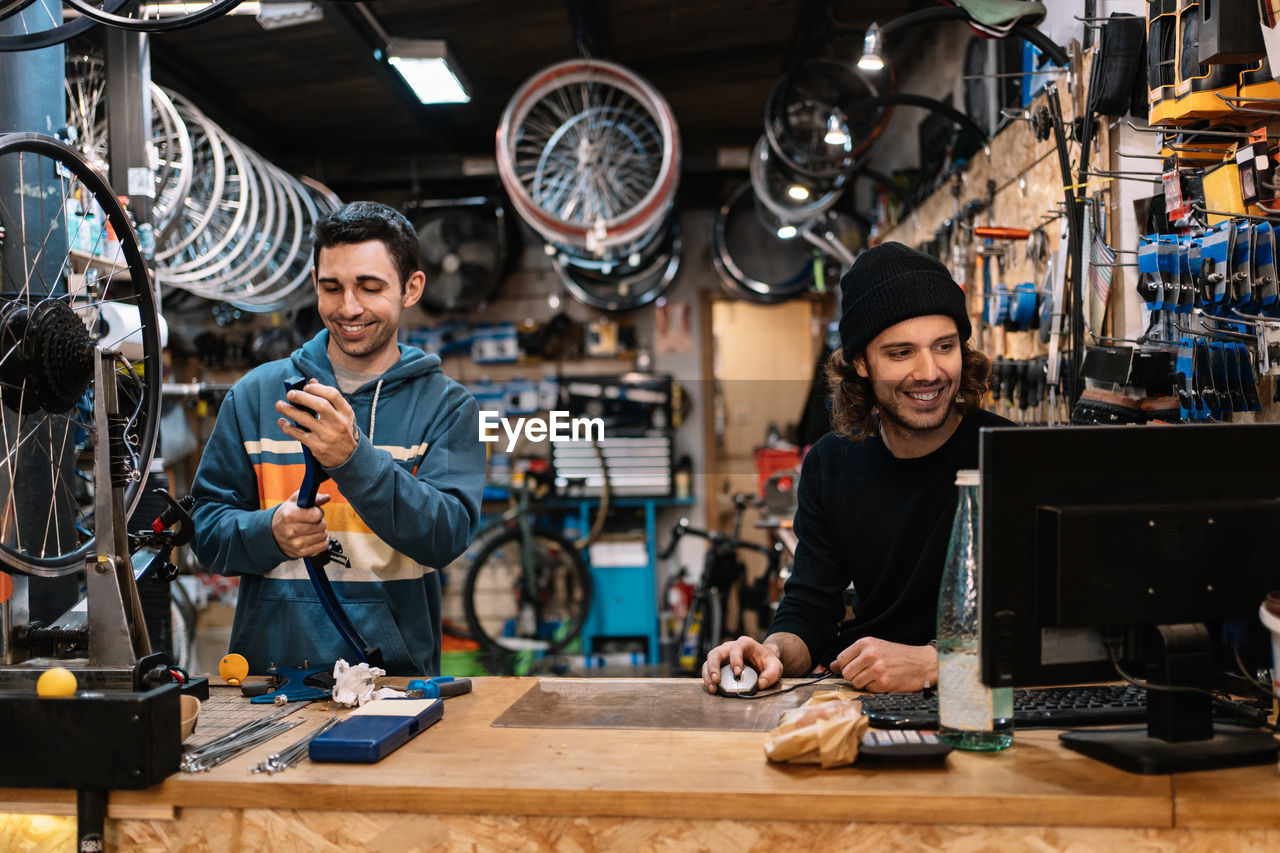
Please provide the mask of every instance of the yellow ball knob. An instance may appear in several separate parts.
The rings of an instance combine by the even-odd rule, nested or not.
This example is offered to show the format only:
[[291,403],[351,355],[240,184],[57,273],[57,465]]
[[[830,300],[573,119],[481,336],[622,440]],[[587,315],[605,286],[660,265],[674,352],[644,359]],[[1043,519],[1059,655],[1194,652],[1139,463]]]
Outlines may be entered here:
[[68,669],[61,667],[53,667],[40,675],[36,685],[37,694],[42,697],[64,697],[73,695],[77,688],[77,680],[75,675]]

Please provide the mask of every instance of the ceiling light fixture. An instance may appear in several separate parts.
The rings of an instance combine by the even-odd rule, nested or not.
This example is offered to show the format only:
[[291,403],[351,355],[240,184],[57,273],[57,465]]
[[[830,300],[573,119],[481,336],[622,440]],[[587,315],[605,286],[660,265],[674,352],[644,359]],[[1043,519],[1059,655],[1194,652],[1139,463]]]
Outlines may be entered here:
[[788,187],[787,194],[792,200],[799,201],[806,201],[810,196],[810,191],[805,186],[798,184],[793,184]]
[[849,146],[851,142],[850,138],[837,116],[833,113],[828,119],[827,128],[824,138],[824,143],[835,146]]
[[798,232],[796,227],[791,225],[785,225],[779,228],[778,227],[776,234],[781,239],[788,240],[794,238]]
[[390,39],[387,44],[386,54],[388,63],[397,71],[423,104],[440,103],[468,103],[470,99],[464,78],[451,60],[446,42],[441,40],[405,39]]
[[857,67],[863,71],[876,72],[883,70],[885,64],[883,56],[883,38],[881,30],[877,23],[872,23],[865,33],[863,51],[857,62]]

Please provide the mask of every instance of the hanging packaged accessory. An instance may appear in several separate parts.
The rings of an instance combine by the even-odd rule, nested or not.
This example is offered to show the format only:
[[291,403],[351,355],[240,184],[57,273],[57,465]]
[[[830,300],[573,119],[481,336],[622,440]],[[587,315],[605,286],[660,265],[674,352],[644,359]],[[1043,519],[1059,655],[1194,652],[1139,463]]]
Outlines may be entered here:
[[1277,273],[1275,265],[1275,232],[1270,223],[1262,222],[1255,225],[1255,246],[1253,256],[1253,271],[1254,297],[1259,309],[1259,313],[1265,314],[1277,305]]
[[1176,87],[1177,0],[1148,0],[1147,30],[1148,123],[1152,125],[1168,124]]
[[1177,74],[1175,88],[1174,102],[1166,114],[1169,121],[1178,122],[1190,120],[1222,117],[1233,113],[1233,107],[1219,95],[1234,99],[1237,93],[1239,69],[1236,65],[1201,65],[1199,46],[1202,3],[1198,0],[1180,0],[1178,12]]
[[1093,110],[1099,114],[1116,117],[1124,116],[1130,109],[1132,92],[1136,80],[1143,72],[1146,42],[1146,29],[1143,17],[1114,12],[1103,25],[1098,51],[1093,62],[1088,92]]
[[1199,3],[1198,61],[1203,64],[1224,64],[1253,63],[1264,57],[1266,49],[1258,23],[1257,0],[1213,0]]
[[1192,342],[1189,337],[1180,338],[1175,368],[1175,391],[1179,401],[1180,416],[1183,422],[1190,422],[1198,419],[1198,401],[1194,390],[1193,375],[1194,371]]

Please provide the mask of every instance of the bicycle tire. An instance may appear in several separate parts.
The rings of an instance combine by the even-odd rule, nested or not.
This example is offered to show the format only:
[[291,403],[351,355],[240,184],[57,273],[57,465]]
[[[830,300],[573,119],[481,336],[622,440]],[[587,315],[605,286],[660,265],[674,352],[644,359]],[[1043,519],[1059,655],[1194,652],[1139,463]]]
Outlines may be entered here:
[[672,285],[681,268],[682,246],[679,217],[673,215],[668,227],[669,235],[652,249],[653,254],[640,258],[641,263],[634,268],[628,264],[619,262],[609,274],[578,266],[572,257],[551,256],[553,268],[566,290],[578,301],[598,310],[614,313],[625,313],[652,303]]
[[238,5],[243,0],[216,0],[210,3],[193,3],[193,11],[172,17],[138,18],[115,14],[120,7],[119,3],[109,10],[110,2],[104,2],[96,5],[88,0],[63,0],[87,18],[106,25],[133,32],[151,33],[170,32],[195,26],[225,14]]
[[758,274],[746,270],[732,254],[730,243],[731,221],[739,217],[751,217],[748,221],[752,230],[760,229],[755,241],[771,250],[762,254],[772,262],[785,251],[795,252],[787,242],[765,229],[750,206],[754,204],[751,183],[747,181],[739,185],[717,211],[711,233],[711,257],[724,291],[733,297],[762,304],[773,304],[799,297],[813,285],[812,257],[798,257],[795,272],[783,273],[789,277],[766,280]]
[[[690,674],[699,675],[710,651],[718,645],[723,634],[723,609],[718,590],[703,589],[695,593],[694,600],[685,615],[678,639],[679,645],[675,662],[676,674]],[[693,648],[693,659],[690,666],[685,667],[683,651],[696,619],[699,628],[696,641]]]
[[16,14],[20,12],[32,3],[35,0],[0,0],[0,20]]
[[[60,44],[82,34],[99,23],[88,17],[81,17],[71,21],[55,24],[50,16],[51,27],[33,32],[0,36],[0,52],[15,52],[41,49]],[[103,7],[113,12],[124,6],[126,0],[107,0]],[[12,10],[5,20],[22,10]]]
[[[463,606],[468,626],[475,640],[489,651],[504,654],[530,649],[547,654],[557,654],[579,635],[589,612],[592,594],[591,575],[580,552],[560,535],[546,531],[534,531],[535,561],[551,556],[557,560],[554,566],[564,570],[564,578],[539,576],[539,592],[550,589],[552,598],[537,603],[537,637],[514,637],[515,623],[519,616],[522,591],[519,555],[521,534],[518,528],[510,528],[486,542],[469,567],[463,590]],[[559,595],[567,590],[570,596],[568,602],[559,602]],[[552,612],[548,605],[562,607],[564,612]]]
[[[92,380],[77,373],[66,382],[50,365],[63,366],[85,344],[67,325],[49,326],[46,343],[33,344],[31,325],[36,318],[69,312],[92,334],[124,334],[102,343],[119,351],[114,372],[121,415],[128,415],[124,443],[132,471],[124,486],[125,517],[131,516],[144,492],[142,486],[155,449],[159,421],[161,352],[153,286],[131,223],[107,181],[69,145],[39,133],[0,134],[0,180],[16,179],[25,201],[37,207],[28,214],[27,203],[12,207],[9,193],[0,193],[0,222],[7,226],[0,335],[11,342],[0,356],[0,377],[4,377],[4,469],[1,473],[0,500],[13,511],[0,524],[0,561],[25,574],[54,578],[81,570],[95,542],[91,494],[86,501],[81,481],[93,482],[91,443],[96,395]],[[68,201],[79,194],[82,204],[96,203],[116,233],[121,247],[121,260],[97,259],[104,268],[102,275],[70,286],[72,240],[85,225],[71,217]],[[24,494],[37,487],[36,480],[47,473],[51,495],[42,532],[23,546],[17,483],[21,480]],[[47,472],[23,464],[17,450],[46,425],[59,459],[46,458]],[[137,309],[140,356],[133,360],[120,349],[134,329],[117,327],[110,307]],[[35,377],[27,345],[54,356],[43,360],[39,378]],[[121,297],[126,275],[131,293]],[[76,221],[76,234],[67,233],[72,221]],[[52,395],[49,403],[41,402],[41,395]]]

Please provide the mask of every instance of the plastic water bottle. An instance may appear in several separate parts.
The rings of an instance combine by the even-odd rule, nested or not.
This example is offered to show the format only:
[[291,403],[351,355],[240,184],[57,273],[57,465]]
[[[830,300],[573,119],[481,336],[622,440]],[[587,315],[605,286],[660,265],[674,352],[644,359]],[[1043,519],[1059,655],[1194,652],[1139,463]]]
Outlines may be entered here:
[[959,495],[939,596],[937,627],[939,736],[957,749],[984,751],[1000,750],[1011,746],[1013,741],[1012,688],[992,688],[984,685],[981,678],[978,633],[978,511],[977,490],[980,472],[973,470],[957,471]]

